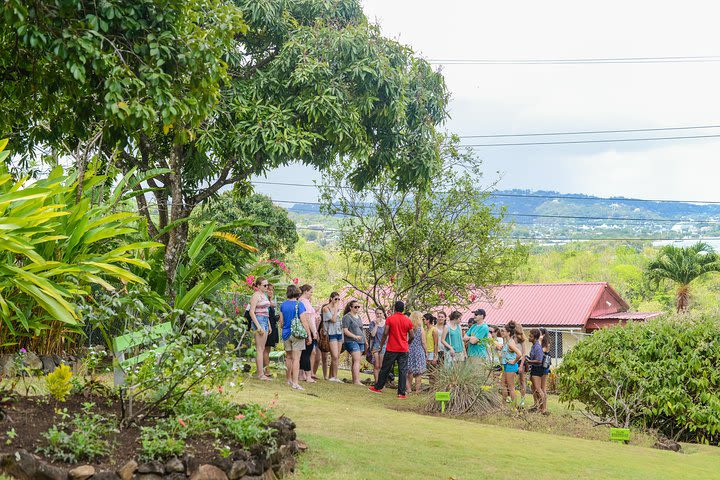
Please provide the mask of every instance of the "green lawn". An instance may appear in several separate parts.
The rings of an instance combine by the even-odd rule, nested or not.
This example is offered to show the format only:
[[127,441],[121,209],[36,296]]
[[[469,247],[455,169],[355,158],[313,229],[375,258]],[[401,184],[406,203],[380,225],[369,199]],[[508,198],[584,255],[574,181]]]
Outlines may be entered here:
[[[423,400],[417,396],[401,402],[390,389],[379,395],[372,394],[364,388],[324,382],[309,386],[306,392],[294,392],[279,379],[272,382],[248,380],[236,395],[239,401],[268,402],[277,398],[277,409],[295,420],[299,437],[308,443],[310,449],[301,457],[297,479],[481,479],[496,475],[518,477],[524,472],[537,479],[703,479],[720,478],[720,449],[713,447],[691,446],[685,455],[632,445],[619,445],[604,441],[549,434],[506,427],[507,419],[493,425],[472,421],[422,415],[409,411]],[[529,414],[526,418],[531,424],[549,421]],[[562,415],[562,407],[556,404],[552,408],[556,415]],[[542,425],[527,425],[532,430],[536,426],[543,430]],[[586,433],[569,431],[569,435]]]

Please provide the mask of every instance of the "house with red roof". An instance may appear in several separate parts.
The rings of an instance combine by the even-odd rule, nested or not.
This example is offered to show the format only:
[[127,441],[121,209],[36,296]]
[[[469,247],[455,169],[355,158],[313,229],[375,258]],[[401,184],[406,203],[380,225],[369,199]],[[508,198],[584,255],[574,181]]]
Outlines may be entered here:
[[[512,284],[493,287],[489,294],[477,294],[478,300],[462,310],[461,324],[467,323],[473,315],[473,311],[483,308],[486,312],[486,322],[491,325],[502,326],[513,320],[523,326],[525,330],[543,327],[550,332],[550,346],[555,358],[561,358],[564,352],[577,343],[584,336],[604,327],[636,321],[642,321],[662,315],[662,312],[629,312],[629,304],[606,282],[580,282],[576,283]],[[445,308],[446,313],[454,309]]]

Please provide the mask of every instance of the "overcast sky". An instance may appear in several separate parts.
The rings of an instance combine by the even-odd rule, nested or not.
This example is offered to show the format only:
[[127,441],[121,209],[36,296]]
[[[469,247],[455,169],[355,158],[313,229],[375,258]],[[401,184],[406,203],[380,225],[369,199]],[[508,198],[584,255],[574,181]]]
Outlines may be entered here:
[[[412,47],[417,54],[427,59],[494,59],[498,60],[693,56],[720,56],[717,25],[719,2],[613,1],[596,2],[568,1],[495,1],[363,0],[366,16],[381,27],[384,34]],[[447,129],[461,135],[479,135],[720,125],[720,62],[695,63],[538,65],[440,65],[452,96]],[[605,196],[618,195],[643,198],[720,201],[720,138],[574,145],[487,147],[475,149],[484,164],[486,182],[500,178],[498,188],[540,189]],[[546,141],[719,134],[719,129],[589,136],[488,139],[463,140],[468,143]],[[315,201],[314,189],[260,186],[255,189],[280,200]],[[269,174],[268,181],[308,182],[319,176],[305,167],[293,166]]]

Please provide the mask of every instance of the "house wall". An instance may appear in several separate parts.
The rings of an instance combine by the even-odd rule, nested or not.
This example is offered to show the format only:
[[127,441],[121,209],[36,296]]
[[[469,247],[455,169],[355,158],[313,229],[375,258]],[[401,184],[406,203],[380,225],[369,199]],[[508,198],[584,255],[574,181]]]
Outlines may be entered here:
[[625,311],[625,308],[618,301],[615,296],[610,293],[608,289],[605,289],[599,299],[592,311],[590,317]]

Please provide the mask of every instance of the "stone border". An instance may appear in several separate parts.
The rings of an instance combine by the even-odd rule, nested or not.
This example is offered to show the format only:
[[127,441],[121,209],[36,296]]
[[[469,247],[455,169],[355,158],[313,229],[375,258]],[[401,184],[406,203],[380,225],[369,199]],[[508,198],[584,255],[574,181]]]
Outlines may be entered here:
[[282,417],[267,426],[276,430],[272,433],[278,447],[267,457],[265,445],[254,445],[248,450],[238,450],[228,458],[219,457],[208,464],[199,464],[192,455],[185,455],[182,459],[172,458],[166,462],[154,461],[139,464],[135,459],[129,461],[116,471],[97,471],[92,465],[83,465],[69,469],[55,466],[24,450],[19,450],[13,453],[0,454],[0,473],[7,474],[19,480],[203,480],[270,480],[287,476],[294,472],[296,464],[295,455],[306,448],[305,444],[296,438],[295,423],[287,417]]

